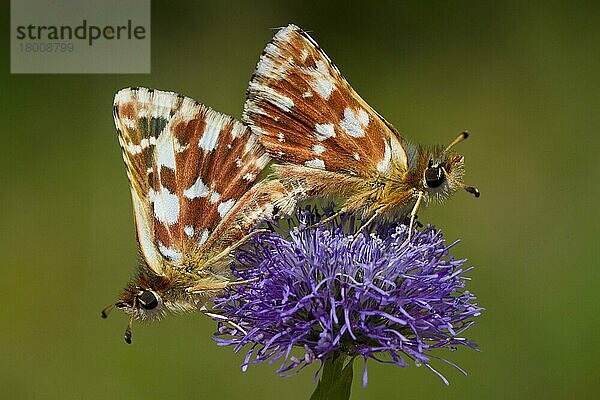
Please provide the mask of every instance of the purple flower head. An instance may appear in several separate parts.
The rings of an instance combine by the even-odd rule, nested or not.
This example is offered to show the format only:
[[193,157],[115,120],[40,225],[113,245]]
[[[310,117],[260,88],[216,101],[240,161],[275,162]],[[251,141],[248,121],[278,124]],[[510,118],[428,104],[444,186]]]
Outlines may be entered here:
[[237,254],[237,261],[233,266],[233,274],[240,280],[255,280],[248,284],[229,287],[223,296],[215,300],[214,312],[228,319],[221,321],[214,339],[222,346],[233,346],[236,352],[243,350],[247,352],[243,367],[265,361],[282,363],[277,371],[283,375],[295,373],[316,360],[324,361],[335,352],[365,359],[362,385],[366,385],[366,360],[370,359],[405,367],[411,359],[416,365],[424,365],[437,373],[430,364],[431,359],[442,360],[462,370],[448,361],[430,354],[431,349],[442,348],[454,349],[459,345],[477,347],[461,336],[482,310],[475,302],[476,298],[463,288],[468,278],[463,276],[471,268],[463,269],[464,259],[458,260],[449,255],[449,249],[456,243],[446,244],[440,231],[428,226],[413,233],[411,240],[407,241],[407,226],[399,224],[387,224],[376,227],[375,232],[355,234],[358,226],[352,217],[342,217],[327,225],[312,229],[302,229],[322,218],[313,210],[302,210],[296,220],[288,221],[288,228],[299,223],[301,227],[285,230],[282,223],[272,232],[256,236],[252,244]]

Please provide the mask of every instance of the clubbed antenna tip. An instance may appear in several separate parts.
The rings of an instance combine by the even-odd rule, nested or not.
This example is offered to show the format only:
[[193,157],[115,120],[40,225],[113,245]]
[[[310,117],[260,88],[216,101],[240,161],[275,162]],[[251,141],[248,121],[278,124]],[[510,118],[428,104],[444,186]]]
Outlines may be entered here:
[[446,148],[445,151],[447,151],[455,145],[461,142],[470,136],[469,132],[465,130],[466,131],[461,132]]
[[470,186],[465,186],[464,189],[468,192],[472,194],[477,198],[480,197],[480,192],[476,187]]

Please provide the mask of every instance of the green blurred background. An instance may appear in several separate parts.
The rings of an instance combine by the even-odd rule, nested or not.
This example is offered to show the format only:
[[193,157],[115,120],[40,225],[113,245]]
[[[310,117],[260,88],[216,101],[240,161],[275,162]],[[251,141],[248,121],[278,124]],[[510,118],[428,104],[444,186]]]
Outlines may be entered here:
[[134,326],[134,344],[128,347],[121,339],[127,319],[118,311],[107,320],[99,319],[99,310],[113,300],[137,263],[129,190],[111,115],[112,95],[123,86],[140,85],[181,92],[226,113],[240,118],[246,85],[261,52],[276,27],[292,22],[310,31],[358,92],[412,141],[447,144],[461,129],[469,129],[473,136],[458,149],[467,157],[467,183],[477,185],[483,194],[479,200],[460,192],[447,204],[422,211],[421,220],[435,222],[450,240],[463,239],[455,251],[476,266],[470,288],[486,311],[467,336],[480,344],[481,353],[465,349],[446,355],[469,372],[468,377],[437,363],[452,383],[449,388],[423,367],[398,368],[369,362],[369,386],[364,390],[359,383],[362,364],[358,363],[353,399],[410,398],[527,399],[596,398],[600,386],[599,331],[598,163],[600,88],[600,11],[586,2],[545,3],[460,1],[456,2],[327,2],[323,1],[267,2],[152,2],[152,75],[9,75],[8,12],[6,5],[0,104],[1,130],[0,248],[2,259],[0,338],[0,391],[8,399],[46,398],[51,399],[267,398],[308,399],[314,368],[288,379],[277,378],[274,366],[262,365],[240,372],[241,357],[227,348],[217,348],[210,338],[215,326],[209,319],[193,315],[170,318],[151,326]]

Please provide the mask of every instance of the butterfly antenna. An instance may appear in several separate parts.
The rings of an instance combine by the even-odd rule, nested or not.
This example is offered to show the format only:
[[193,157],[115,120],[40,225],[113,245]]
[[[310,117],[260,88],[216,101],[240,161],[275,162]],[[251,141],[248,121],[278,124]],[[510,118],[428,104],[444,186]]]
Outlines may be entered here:
[[447,151],[455,145],[461,142],[467,138],[468,138],[469,134],[469,132],[467,131],[463,131],[446,147],[444,151],[446,152]]
[[124,339],[127,344],[131,344],[132,342],[132,332],[133,316],[131,316],[128,323],[127,327],[124,334]]
[[[447,151],[455,145],[463,141],[469,137],[469,132],[465,130],[465,131],[462,132],[447,146],[444,151],[446,152]],[[468,186],[461,182],[456,182],[457,184],[465,190],[473,195],[477,198],[480,197],[480,192],[476,187],[472,186]]]
[[477,188],[473,186],[469,186],[463,185],[463,188],[468,192],[472,194],[477,198],[480,197],[480,192]]
[[115,305],[113,304],[110,305],[104,308],[101,312],[101,316],[104,320],[105,319],[109,316],[110,312],[114,309]]
[[[480,192],[477,187],[465,185],[462,181],[454,179],[452,179],[452,182],[477,198],[480,197]],[[444,169],[444,175],[449,176],[448,172]]]

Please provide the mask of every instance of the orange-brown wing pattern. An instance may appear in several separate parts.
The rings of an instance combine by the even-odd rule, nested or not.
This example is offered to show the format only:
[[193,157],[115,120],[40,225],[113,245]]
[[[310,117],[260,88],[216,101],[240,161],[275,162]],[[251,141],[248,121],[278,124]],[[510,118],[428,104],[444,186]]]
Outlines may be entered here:
[[[192,99],[175,93],[142,88],[128,88],[121,91],[115,96],[114,115],[127,172],[131,185],[138,240],[142,254],[150,268],[160,274],[164,272],[165,262],[175,266],[183,261],[185,255],[198,251],[216,227],[227,215],[236,203],[253,184],[257,176],[268,163],[269,157],[247,128],[230,117],[216,112]],[[222,247],[230,244],[224,241]]]
[[273,157],[283,161],[315,168],[361,176],[386,175],[391,171],[392,163],[406,169],[407,161],[406,153],[393,127],[374,111],[351,87],[336,67],[308,34],[296,26],[289,25],[278,32],[264,50],[248,88],[248,97],[245,105],[243,121],[248,125]]

